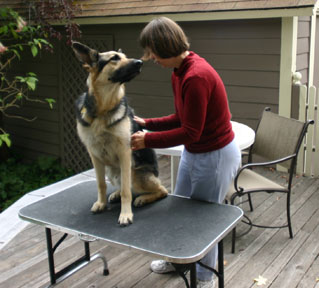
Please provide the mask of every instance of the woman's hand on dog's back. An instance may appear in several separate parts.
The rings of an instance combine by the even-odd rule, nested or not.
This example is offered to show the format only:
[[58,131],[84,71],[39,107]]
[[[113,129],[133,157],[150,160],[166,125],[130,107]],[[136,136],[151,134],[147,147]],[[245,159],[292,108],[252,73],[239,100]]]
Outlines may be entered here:
[[[146,133],[141,131],[139,131],[135,133],[131,136],[131,147],[133,151],[134,151],[146,148],[145,147],[145,145],[144,138]],[[145,125],[145,122],[144,123]]]

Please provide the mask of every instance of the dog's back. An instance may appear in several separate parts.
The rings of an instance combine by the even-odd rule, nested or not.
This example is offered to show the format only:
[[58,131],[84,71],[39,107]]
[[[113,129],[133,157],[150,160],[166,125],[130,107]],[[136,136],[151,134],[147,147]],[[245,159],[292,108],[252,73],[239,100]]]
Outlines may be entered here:
[[[133,162],[134,169],[145,172],[150,172],[154,174],[157,178],[159,175],[157,158],[154,150],[149,148],[139,150],[133,151],[132,152],[134,163]],[[143,131],[143,129],[137,122],[133,120],[134,116],[133,111],[130,107],[129,112],[129,116],[131,121],[132,133],[132,134],[139,131]]]

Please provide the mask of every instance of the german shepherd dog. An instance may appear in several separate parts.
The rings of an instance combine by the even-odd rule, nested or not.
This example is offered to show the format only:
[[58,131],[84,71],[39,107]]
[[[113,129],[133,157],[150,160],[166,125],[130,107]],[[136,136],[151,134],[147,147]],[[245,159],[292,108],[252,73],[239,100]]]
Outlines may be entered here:
[[76,102],[77,124],[77,132],[88,151],[96,173],[98,193],[97,201],[93,204],[91,211],[95,213],[100,212],[106,208],[107,203],[105,174],[113,185],[119,187],[117,191],[112,193],[108,198],[109,202],[121,201],[121,210],[118,221],[121,226],[126,226],[133,222],[132,203],[132,195],[131,188],[138,196],[133,203],[135,207],[141,206],[167,196],[167,191],[158,178],[158,169],[156,156],[154,151],[148,148],[132,152],[130,145],[131,134],[142,129],[133,119],[133,111],[128,105],[126,100],[124,83],[131,80],[140,73],[143,61],[135,59],[129,59],[120,51],[110,51],[101,53],[89,47],[78,42],[73,42],[72,47],[78,59],[83,63],[83,67],[89,72],[87,82],[88,92],[81,95]]

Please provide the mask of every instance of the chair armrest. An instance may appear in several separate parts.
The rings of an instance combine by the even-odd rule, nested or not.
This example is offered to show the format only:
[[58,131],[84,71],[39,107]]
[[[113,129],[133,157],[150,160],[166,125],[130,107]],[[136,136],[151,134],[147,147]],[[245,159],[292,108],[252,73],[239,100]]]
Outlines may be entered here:
[[254,167],[265,167],[281,163],[289,160],[297,156],[295,155],[297,154],[293,154],[273,161],[266,162],[250,163],[249,163],[241,167],[238,171],[236,176],[234,180],[234,187],[236,191],[240,192],[244,191],[242,187],[238,187],[237,182],[238,184],[238,179],[241,173],[246,169],[250,169]]

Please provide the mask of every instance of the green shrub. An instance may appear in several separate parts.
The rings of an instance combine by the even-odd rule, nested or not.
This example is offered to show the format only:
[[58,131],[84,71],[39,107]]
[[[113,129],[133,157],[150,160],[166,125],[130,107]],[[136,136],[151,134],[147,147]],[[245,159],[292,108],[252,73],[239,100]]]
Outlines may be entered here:
[[69,169],[62,167],[58,159],[51,157],[39,157],[36,161],[27,164],[22,162],[22,161],[19,157],[15,156],[0,164],[0,213],[25,194],[29,192],[58,181],[75,174]]

